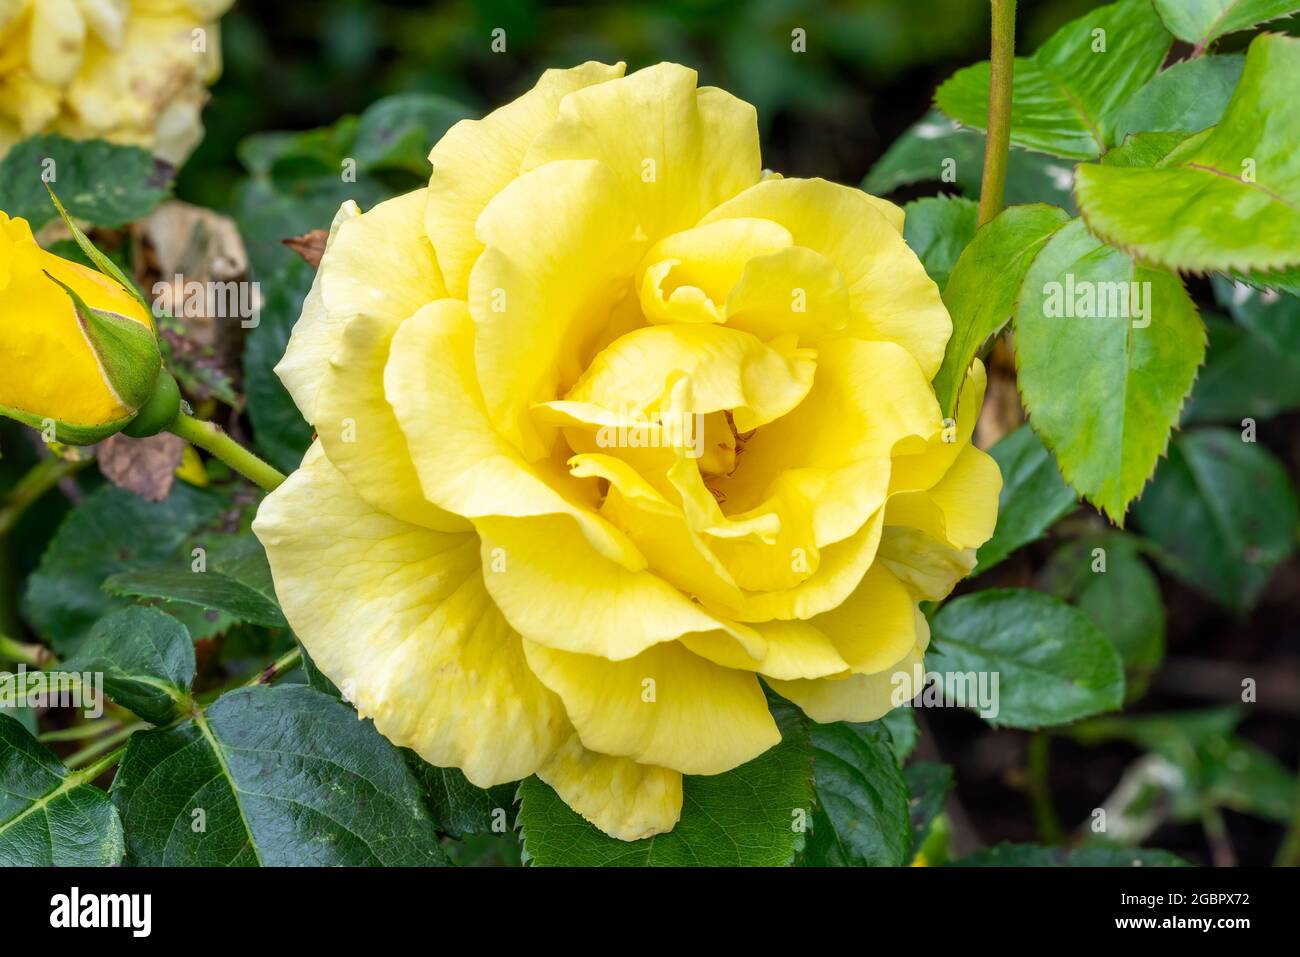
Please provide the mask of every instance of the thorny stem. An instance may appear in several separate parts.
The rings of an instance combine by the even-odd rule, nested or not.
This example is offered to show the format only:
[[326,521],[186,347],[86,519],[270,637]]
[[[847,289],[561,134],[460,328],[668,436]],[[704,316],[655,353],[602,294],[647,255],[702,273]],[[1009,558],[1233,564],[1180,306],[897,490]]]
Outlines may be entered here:
[[120,761],[128,746],[129,742],[122,744],[111,752],[83,769],[76,771],[71,775],[78,785],[91,783],[102,774],[113,767]]
[[1010,137],[1016,2],[1012,0],[991,0],[992,12],[990,81],[986,145],[979,206],[978,225],[983,225],[997,216],[1003,209]]
[[272,491],[285,481],[286,476],[236,442],[214,424],[180,413],[166,430],[194,445],[204,449],[267,491]]

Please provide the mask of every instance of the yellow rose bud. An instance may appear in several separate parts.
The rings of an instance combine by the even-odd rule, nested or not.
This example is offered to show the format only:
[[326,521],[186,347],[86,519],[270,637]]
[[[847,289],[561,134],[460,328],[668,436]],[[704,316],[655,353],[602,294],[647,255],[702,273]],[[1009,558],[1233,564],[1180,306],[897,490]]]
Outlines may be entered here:
[[0,378],[0,412],[40,429],[53,422],[59,441],[87,445],[123,429],[152,396],[162,367],[151,316],[138,299],[107,276],[47,252],[37,244],[26,221],[0,212],[0,355],[5,371]]
[[319,436],[299,470],[263,502],[253,529],[264,543],[287,618],[318,666],[389,739],[486,787],[536,774],[580,814],[614,837],[631,840],[671,830],[682,811],[682,776],[726,773],[779,741],[762,681],[819,721],[872,721],[913,695],[930,634],[918,602],[946,597],[993,530],[1001,479],[994,460],[970,444],[985,377],[975,364],[952,422],[944,421],[932,384],[952,328],[937,288],[903,238],[903,210],[848,186],[762,174],[755,109],[670,63],[625,76],[621,63],[546,72],[532,91],[480,120],[457,123],[432,150],[429,186],[362,212],[352,203],[340,211],[278,373]]

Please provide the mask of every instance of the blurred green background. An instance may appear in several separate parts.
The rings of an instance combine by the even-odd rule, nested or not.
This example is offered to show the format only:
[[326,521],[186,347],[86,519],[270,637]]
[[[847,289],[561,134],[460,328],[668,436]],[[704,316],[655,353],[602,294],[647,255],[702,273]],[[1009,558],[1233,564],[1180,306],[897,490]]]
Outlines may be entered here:
[[[758,107],[766,165],[789,175],[818,176],[856,184],[893,139],[926,111],[935,86],[956,68],[987,56],[989,5],[985,0],[853,0],[844,3],[801,0],[640,0],[618,3],[543,3],[532,0],[278,0],[274,3],[241,0],[223,21],[225,69],[206,114],[207,138],[180,176],[180,197],[214,208],[230,209],[234,184],[242,173],[235,148],[247,134],[269,130],[301,130],[328,125],[386,95],[404,92],[438,92],[481,114],[527,89],[543,69],[594,59],[627,62],[630,70],[668,59],[697,68],[704,83],[723,87]],[[1059,26],[1095,4],[1088,0],[1023,0],[1019,47],[1031,50]],[[806,31],[806,53],[792,52],[792,30]],[[493,30],[505,30],[505,52],[492,52]]]

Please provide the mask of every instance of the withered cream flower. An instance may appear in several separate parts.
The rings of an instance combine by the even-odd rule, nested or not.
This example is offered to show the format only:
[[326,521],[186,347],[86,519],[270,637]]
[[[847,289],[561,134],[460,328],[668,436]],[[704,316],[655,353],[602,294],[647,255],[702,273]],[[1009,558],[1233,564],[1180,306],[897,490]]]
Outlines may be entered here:
[[208,97],[207,88],[221,72],[218,18],[230,8],[234,0],[0,0],[0,154],[19,141],[46,131],[81,139],[97,138],[146,148],[176,165],[184,161],[202,139],[201,110]]
[[892,676],[919,663],[930,636],[917,601],[945,597],[993,530],[1000,477],[994,461],[969,443],[985,380],[978,362],[968,378],[955,423],[944,423],[931,383],[952,327],[936,287],[902,238],[903,211],[852,187],[762,174],[755,109],[717,88],[698,88],[694,71],[666,63],[624,77],[621,63],[546,72],[533,90],[481,120],[460,122],[433,148],[430,185],[362,213],[350,203],[338,213],[314,284],[278,372],[319,436],[299,470],[262,504],[254,529],[266,546],[286,616],[317,664],[389,739],[486,787],[537,773],[582,815],[616,838],[635,839],[672,829],[682,809],[681,775],[715,775],[753,759],[780,740],[759,678],[820,721],[877,719],[894,705]]

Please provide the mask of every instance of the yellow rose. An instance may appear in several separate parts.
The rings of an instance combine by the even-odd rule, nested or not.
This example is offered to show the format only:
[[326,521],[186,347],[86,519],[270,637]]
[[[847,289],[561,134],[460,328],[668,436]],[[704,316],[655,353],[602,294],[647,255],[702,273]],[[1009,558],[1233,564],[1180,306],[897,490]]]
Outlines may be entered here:
[[53,422],[60,441],[89,444],[123,429],[149,399],[160,376],[161,361],[151,317],[141,302],[109,277],[45,251],[36,244],[27,221],[0,212],[0,353],[6,370],[0,377],[0,413],[39,428]]
[[184,161],[202,138],[201,110],[207,99],[206,87],[220,74],[220,46],[217,21],[234,0],[0,0],[0,154],[18,141],[43,132],[57,132],[76,138],[96,138],[149,148],[158,156],[177,165]]
[[722,773],[752,759],[779,741],[759,677],[819,721],[875,719],[891,709],[892,674],[920,662],[929,634],[917,600],[946,596],[992,531],[1001,479],[994,461],[969,443],[984,384],[982,367],[971,371],[957,423],[946,430],[931,384],[952,327],[936,288],[902,238],[902,210],[850,187],[762,174],[754,108],[716,88],[697,88],[695,71],[665,63],[624,77],[621,63],[546,72],[533,90],[482,120],[457,123],[433,149],[430,186],[362,212],[349,203],[337,214],[315,283],[277,371],[319,436],[298,471],[262,504],[254,529],[266,547],[285,614],[316,663],[389,739],[486,787],[537,773],[572,807],[611,836],[632,840],[671,829],[681,813],[681,776]]

